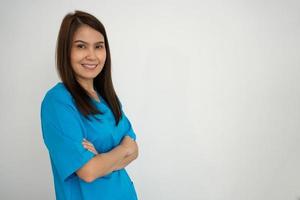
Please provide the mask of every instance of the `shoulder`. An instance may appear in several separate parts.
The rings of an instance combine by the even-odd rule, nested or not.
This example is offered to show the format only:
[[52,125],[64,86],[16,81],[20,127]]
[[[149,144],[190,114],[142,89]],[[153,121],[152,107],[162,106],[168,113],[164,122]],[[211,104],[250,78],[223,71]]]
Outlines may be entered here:
[[63,104],[67,105],[74,106],[74,101],[72,96],[62,82],[59,82],[51,88],[46,92],[41,104],[41,106],[42,108],[50,104],[62,103]]

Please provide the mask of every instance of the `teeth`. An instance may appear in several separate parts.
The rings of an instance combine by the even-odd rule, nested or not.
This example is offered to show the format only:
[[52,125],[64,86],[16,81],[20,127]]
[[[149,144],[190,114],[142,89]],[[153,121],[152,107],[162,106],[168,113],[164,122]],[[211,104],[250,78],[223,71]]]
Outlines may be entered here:
[[92,69],[96,67],[98,65],[92,64],[82,64],[82,66],[87,68]]

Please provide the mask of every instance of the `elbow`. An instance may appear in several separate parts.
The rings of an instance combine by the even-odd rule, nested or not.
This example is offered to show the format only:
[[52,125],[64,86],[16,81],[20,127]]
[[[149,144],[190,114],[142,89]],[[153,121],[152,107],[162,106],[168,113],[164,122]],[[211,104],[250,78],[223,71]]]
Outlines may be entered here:
[[[76,172],[77,176],[83,180],[84,181],[88,183],[90,183],[96,180],[96,179],[106,175],[106,173],[105,168],[101,167],[97,167],[98,163],[97,162],[96,157],[95,157],[86,164],[78,170]],[[99,156],[97,157],[101,158]],[[97,154],[99,155],[101,154]]]
[[139,147],[137,143],[136,157],[136,159],[139,155]]
[[79,176],[81,179],[87,183],[90,183],[94,181],[98,178],[100,178],[106,174],[101,175],[103,174],[98,174],[98,176],[95,175],[91,173],[92,174],[87,174],[83,176]]
[[139,150],[138,145],[134,155],[134,160],[138,158],[139,154]]
[[102,175],[97,176],[99,177],[92,175],[81,177],[80,178],[87,183],[90,183],[94,181],[98,178],[100,178],[106,175],[104,174],[100,174]]
[[77,174],[79,178],[88,183],[90,183],[94,181],[96,178],[97,180],[97,177],[94,172],[92,168],[90,167],[84,167],[80,169],[75,173]]
[[94,181],[95,179],[95,177],[93,176],[91,171],[86,169],[81,169],[77,171],[77,174],[79,178],[88,183],[90,183]]
[[90,183],[94,181],[95,179],[95,178],[87,176],[88,177],[80,177],[81,179],[87,183]]

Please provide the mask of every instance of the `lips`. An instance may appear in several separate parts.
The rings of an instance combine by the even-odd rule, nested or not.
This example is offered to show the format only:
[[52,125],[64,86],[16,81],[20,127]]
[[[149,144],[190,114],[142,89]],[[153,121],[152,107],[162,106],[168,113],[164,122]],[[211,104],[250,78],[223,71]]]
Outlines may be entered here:
[[84,68],[91,69],[95,69],[97,66],[97,64],[81,64]]

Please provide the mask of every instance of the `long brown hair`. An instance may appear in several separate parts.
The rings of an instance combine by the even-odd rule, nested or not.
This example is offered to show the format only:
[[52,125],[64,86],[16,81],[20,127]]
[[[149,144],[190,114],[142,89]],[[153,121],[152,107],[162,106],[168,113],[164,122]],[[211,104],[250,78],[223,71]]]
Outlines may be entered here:
[[72,40],[75,32],[79,27],[83,25],[87,25],[99,32],[103,35],[105,44],[106,52],[106,58],[105,63],[102,70],[94,79],[94,87],[97,92],[103,97],[112,111],[117,125],[121,117],[121,107],[120,103],[113,86],[111,75],[111,59],[108,40],[105,29],[103,25],[97,18],[92,15],[85,12],[76,10],[74,13],[68,13],[62,21],[60,28],[59,34],[57,39],[56,54],[56,60],[57,70],[60,78],[73,97],[75,101],[76,105],[81,113],[88,119],[89,119],[88,115],[93,114],[103,114],[92,103],[91,98],[88,94],[86,90],[79,84],[75,77],[75,74],[72,68],[70,59],[71,57],[71,50]]

